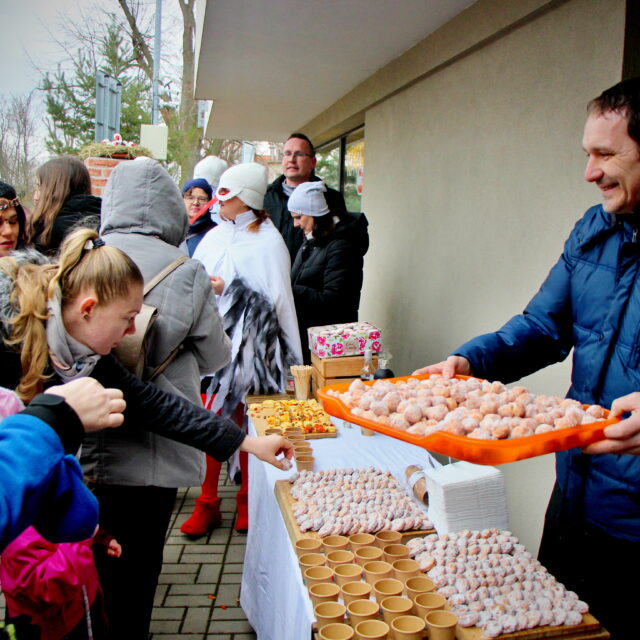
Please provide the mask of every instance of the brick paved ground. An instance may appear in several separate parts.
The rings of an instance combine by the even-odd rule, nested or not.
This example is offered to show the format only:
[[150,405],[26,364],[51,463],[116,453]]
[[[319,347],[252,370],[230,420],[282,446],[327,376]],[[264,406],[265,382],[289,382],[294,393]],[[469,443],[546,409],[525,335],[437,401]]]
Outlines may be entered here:
[[255,640],[256,636],[246,619],[239,603],[239,595],[246,536],[237,534],[233,526],[235,521],[235,497],[238,487],[230,483],[225,477],[221,476],[220,486],[221,508],[223,516],[222,527],[197,540],[190,540],[180,533],[179,527],[191,514],[195,500],[201,491],[199,487],[179,491],[172,523],[164,553],[164,564],[157,591],[151,626],[152,640],[176,640],[180,638],[192,640]]

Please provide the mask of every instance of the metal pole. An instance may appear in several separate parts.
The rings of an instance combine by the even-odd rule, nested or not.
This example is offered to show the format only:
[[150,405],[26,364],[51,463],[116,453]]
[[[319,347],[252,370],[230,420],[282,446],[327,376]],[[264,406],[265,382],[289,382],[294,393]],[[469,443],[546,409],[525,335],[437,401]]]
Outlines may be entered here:
[[152,124],[159,124],[159,82],[160,66],[161,44],[162,0],[156,0],[155,24],[154,47],[153,63],[152,100]]

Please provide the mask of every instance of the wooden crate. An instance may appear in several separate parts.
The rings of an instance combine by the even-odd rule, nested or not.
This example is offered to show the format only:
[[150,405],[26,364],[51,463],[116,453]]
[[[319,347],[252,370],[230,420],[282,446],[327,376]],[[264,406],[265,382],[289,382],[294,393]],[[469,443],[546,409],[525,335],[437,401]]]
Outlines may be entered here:
[[323,376],[315,367],[312,372],[312,394],[317,398],[317,390],[323,388],[324,386],[352,381],[358,378],[360,376],[350,377],[338,377],[328,378]]
[[[359,377],[364,364],[364,355],[329,358],[320,358],[315,354],[311,352],[311,362],[313,366],[323,378],[352,378]],[[374,371],[378,366],[378,356],[374,355],[372,359],[372,364]]]

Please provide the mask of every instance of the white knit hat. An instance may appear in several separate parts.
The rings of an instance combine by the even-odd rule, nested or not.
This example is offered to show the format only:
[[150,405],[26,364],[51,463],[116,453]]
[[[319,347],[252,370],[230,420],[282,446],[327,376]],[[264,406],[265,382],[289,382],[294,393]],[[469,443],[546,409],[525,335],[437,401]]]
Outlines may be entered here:
[[330,211],[323,193],[326,192],[326,187],[323,181],[314,181],[302,183],[296,187],[289,198],[287,207],[289,212],[297,214],[315,217],[319,217],[325,215]]
[[[236,165],[226,170],[221,176],[217,192],[217,196],[220,201],[225,201],[237,196],[249,207],[256,210],[263,210],[264,198],[268,184],[267,171],[266,167],[257,163],[250,162]],[[225,192],[220,194],[221,190]]]
[[221,175],[228,167],[228,163],[217,156],[212,155],[204,158],[197,163],[194,168],[193,177],[195,179],[201,178],[206,180],[214,191],[217,189]]

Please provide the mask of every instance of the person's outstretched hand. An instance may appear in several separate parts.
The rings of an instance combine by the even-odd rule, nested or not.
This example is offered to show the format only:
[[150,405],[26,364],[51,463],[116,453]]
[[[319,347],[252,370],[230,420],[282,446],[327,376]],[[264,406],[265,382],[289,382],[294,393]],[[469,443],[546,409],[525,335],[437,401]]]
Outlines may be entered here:
[[288,470],[287,466],[282,461],[277,459],[277,456],[283,453],[286,460],[291,460],[293,456],[293,447],[292,443],[281,436],[275,435],[267,435],[258,437],[246,436],[240,447],[240,451],[245,451],[254,455],[260,459],[282,470]]
[[413,372],[413,375],[440,373],[446,378],[451,378],[456,375],[472,375],[470,363],[466,358],[459,356],[449,356],[446,360],[441,362],[418,369]]
[[594,454],[623,454],[640,455],[640,392],[635,392],[614,400],[610,413],[610,417],[616,417],[628,412],[632,412],[630,417],[618,423],[605,427],[604,431],[605,439],[582,448],[585,453]]
[[45,393],[61,396],[74,410],[83,424],[85,431],[89,431],[121,426],[124,420],[123,412],[127,406],[120,389],[105,388],[95,379],[86,376],[63,385],[50,387]]

